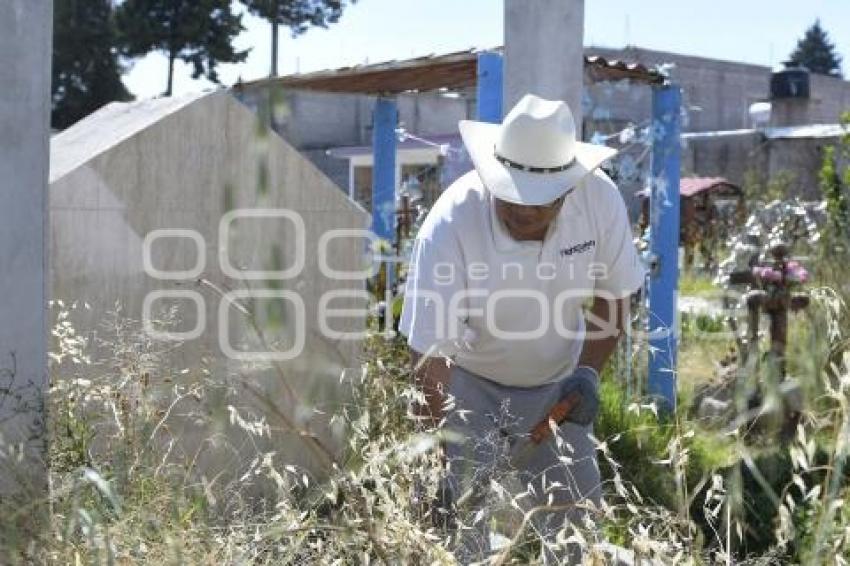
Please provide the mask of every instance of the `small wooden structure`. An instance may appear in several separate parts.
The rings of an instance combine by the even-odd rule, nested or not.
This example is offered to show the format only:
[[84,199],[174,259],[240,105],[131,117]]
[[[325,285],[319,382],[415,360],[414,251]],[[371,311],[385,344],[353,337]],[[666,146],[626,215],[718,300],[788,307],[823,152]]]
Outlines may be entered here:
[[[682,177],[680,183],[681,206],[680,219],[680,244],[685,250],[685,268],[690,269],[693,265],[695,252],[698,248],[706,270],[712,269],[716,263],[715,249],[718,243],[725,240],[736,226],[746,219],[746,210],[742,188],[721,177]],[[642,235],[649,227],[649,202],[647,191],[641,191],[638,195],[641,199],[641,211],[639,225]]]

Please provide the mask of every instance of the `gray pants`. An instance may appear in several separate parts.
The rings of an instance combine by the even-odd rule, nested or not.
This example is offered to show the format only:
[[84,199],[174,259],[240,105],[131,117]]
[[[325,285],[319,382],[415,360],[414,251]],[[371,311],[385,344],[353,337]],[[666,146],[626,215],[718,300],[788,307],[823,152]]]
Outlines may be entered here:
[[[530,527],[545,541],[554,543],[558,532],[570,523],[582,526],[587,509],[574,503],[599,505],[601,496],[600,477],[592,438],[592,425],[582,426],[567,422],[560,426],[559,434],[564,442],[559,446],[551,436],[512,467],[509,456],[526,443],[528,431],[545,416],[552,405],[561,399],[561,381],[537,387],[527,388],[504,386],[453,365],[448,390],[456,405],[446,415],[445,428],[461,437],[459,442],[449,442],[445,444],[446,467],[440,507],[446,511],[444,524],[453,534],[457,558],[463,563],[484,559],[490,551],[488,509],[485,500],[492,491],[491,480],[499,482],[510,473],[516,473],[522,488],[530,487],[530,494],[518,500],[524,510],[549,505],[553,510],[533,513]],[[545,546],[542,557],[545,564],[576,564],[581,562],[582,551],[578,545],[570,544],[553,550]]]

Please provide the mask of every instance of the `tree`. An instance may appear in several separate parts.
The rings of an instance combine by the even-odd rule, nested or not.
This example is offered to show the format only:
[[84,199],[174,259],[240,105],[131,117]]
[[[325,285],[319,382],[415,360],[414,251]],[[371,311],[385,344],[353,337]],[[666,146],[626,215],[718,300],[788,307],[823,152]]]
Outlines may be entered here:
[[233,40],[244,28],[241,22],[242,15],[233,14],[230,0],[125,0],[117,9],[118,26],[121,33],[122,53],[129,57],[143,56],[152,51],[160,51],[166,54],[168,61],[167,96],[172,94],[174,68],[175,61],[179,59],[193,65],[192,79],[205,76],[214,83],[219,83],[216,67],[220,63],[232,63],[244,61],[249,51],[236,51],[233,46]]
[[117,41],[113,9],[110,0],[56,0],[54,7],[54,35],[52,57],[52,107],[51,124],[53,128],[62,129],[66,128],[109,102],[130,100],[132,97],[121,80],[122,68],[118,58]]
[[[827,224],[825,231],[827,248],[834,252],[840,250],[847,251],[847,243],[850,236],[850,199],[848,193],[850,189],[850,166],[845,166],[842,173],[841,164],[846,163],[850,155],[850,132],[841,137],[837,146],[825,146],[823,160],[819,176],[820,188],[827,207]],[[850,112],[846,112],[841,117],[841,124],[850,131]]]
[[289,27],[293,38],[303,33],[313,26],[327,28],[328,24],[335,23],[339,20],[345,5],[345,0],[240,0],[249,10],[253,14],[270,21],[272,33],[271,76],[278,76],[278,26]]
[[836,53],[834,44],[829,41],[828,35],[817,19],[814,24],[806,31],[804,37],[799,40],[795,49],[790,56],[791,61],[807,67],[811,72],[836,77],[842,77],[841,66],[842,57]]

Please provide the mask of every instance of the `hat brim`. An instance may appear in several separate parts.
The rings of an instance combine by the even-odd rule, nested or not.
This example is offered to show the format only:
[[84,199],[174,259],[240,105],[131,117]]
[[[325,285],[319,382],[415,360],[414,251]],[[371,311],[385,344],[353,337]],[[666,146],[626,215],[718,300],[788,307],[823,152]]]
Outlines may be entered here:
[[558,198],[607,160],[616,155],[617,150],[606,146],[576,142],[575,164],[562,172],[536,173],[524,171],[505,165],[496,159],[494,150],[501,125],[462,119],[459,124],[460,133],[468,153],[485,187],[497,198],[513,203],[527,205],[540,205],[549,203]]

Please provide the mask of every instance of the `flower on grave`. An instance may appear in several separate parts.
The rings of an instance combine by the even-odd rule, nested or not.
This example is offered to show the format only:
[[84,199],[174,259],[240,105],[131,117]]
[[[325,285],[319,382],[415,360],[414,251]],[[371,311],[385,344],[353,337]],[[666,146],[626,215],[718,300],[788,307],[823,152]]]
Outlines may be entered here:
[[[798,261],[790,261],[786,264],[785,271],[785,281],[791,283],[807,283],[809,276],[808,272]],[[780,283],[783,279],[782,274],[780,270],[771,266],[757,266],[753,268],[753,274],[762,281],[772,283]]]

